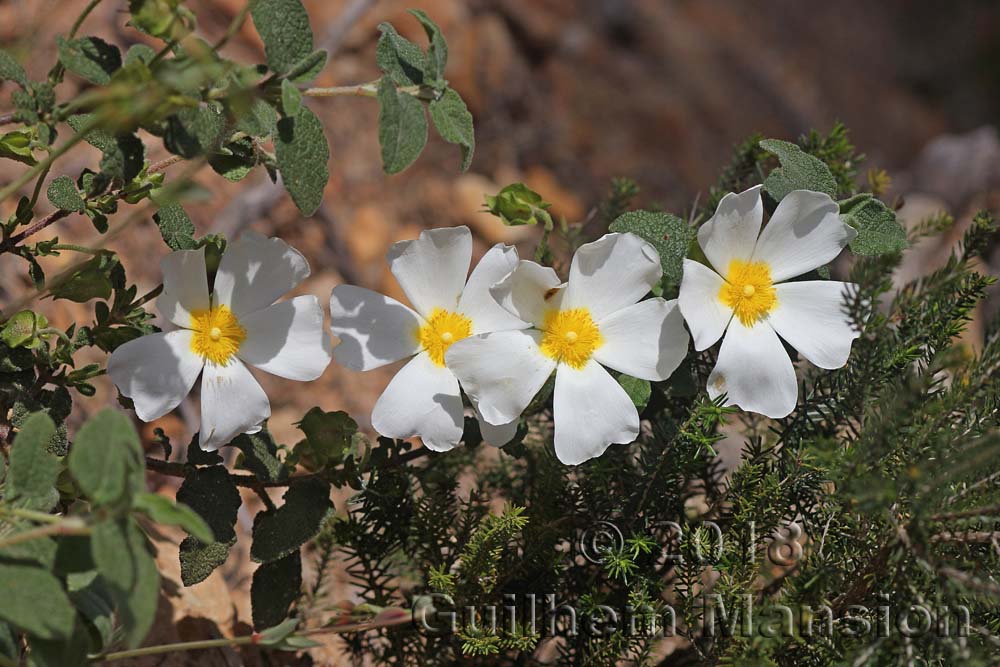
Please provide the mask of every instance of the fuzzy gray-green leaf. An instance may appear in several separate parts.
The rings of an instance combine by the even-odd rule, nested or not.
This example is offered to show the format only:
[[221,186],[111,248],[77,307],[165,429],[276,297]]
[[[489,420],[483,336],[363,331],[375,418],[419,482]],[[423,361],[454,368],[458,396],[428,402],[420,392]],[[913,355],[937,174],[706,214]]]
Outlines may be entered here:
[[461,97],[457,92],[449,87],[440,98],[430,102],[428,109],[432,120],[441,137],[451,143],[461,146],[462,158],[461,172],[467,171],[471,163],[475,148],[475,139],[473,127],[473,118]]
[[425,12],[419,9],[409,9],[409,13],[418,19],[426,32],[430,44],[427,51],[425,61],[425,75],[428,85],[444,87],[444,74],[448,58],[448,48],[444,37],[439,27]]
[[24,501],[33,508],[47,510],[59,499],[54,488],[61,466],[57,458],[48,451],[49,444],[56,432],[55,423],[44,411],[30,415],[21,427],[10,451],[10,469],[7,474],[6,497]]
[[68,456],[69,469],[84,493],[95,505],[112,504],[128,499],[145,488],[145,463],[138,436],[130,420],[124,414],[106,409],[87,421],[79,431]]
[[329,485],[317,479],[309,479],[290,486],[284,497],[285,504],[278,509],[261,512],[255,517],[251,550],[252,559],[259,562],[270,562],[284,557],[298,550],[301,545],[316,535],[323,521],[333,506],[329,498]]
[[611,232],[631,232],[651,243],[656,249],[659,255],[664,277],[670,283],[679,284],[682,274],[683,260],[687,253],[688,246],[694,237],[694,232],[684,220],[668,213],[643,211],[630,211],[620,216],[609,226]]
[[27,87],[28,83],[27,77],[24,69],[7,51],[0,49],[0,81],[5,80],[13,81],[23,87]]
[[871,256],[899,252],[908,246],[906,231],[897,221],[895,213],[882,202],[866,192],[840,202],[841,219],[856,230],[859,235],[849,244],[854,254]]
[[426,63],[424,53],[417,45],[401,36],[390,23],[382,23],[378,27],[382,34],[378,42],[376,50],[376,61],[381,70],[397,85],[402,86],[421,85],[425,78],[424,70]]
[[186,213],[181,205],[175,202],[163,204],[153,217],[167,246],[174,250],[193,249],[198,245],[193,237],[195,230],[194,224]]
[[379,136],[384,171],[389,174],[394,174],[403,170],[416,160],[427,141],[427,119],[421,102],[409,94],[398,92],[390,77],[383,77],[380,81],[377,95],[380,107],[379,118]]
[[3,591],[0,597],[0,618],[32,635],[46,639],[67,638],[72,632],[76,614],[60,582],[49,571],[30,565],[0,563],[0,580],[3,584]]
[[294,116],[281,119],[278,123],[275,144],[277,164],[284,186],[303,215],[312,215],[322,202],[323,192],[329,178],[328,163],[330,154],[329,147],[320,121],[308,107],[302,105]]
[[122,62],[121,54],[118,48],[97,37],[90,36],[71,40],[67,40],[61,37],[56,37],[60,63],[69,71],[95,84],[106,85],[110,82],[111,76],[114,72],[121,68]]
[[775,169],[765,178],[764,187],[766,191],[776,202],[780,201],[792,190],[808,190],[825,193],[833,197],[837,192],[837,183],[828,166],[817,158],[803,151],[796,144],[774,139],[760,141],[760,147],[778,157],[781,167]]
[[47,190],[47,195],[51,204],[60,210],[74,212],[83,212],[86,206],[85,202],[76,187],[72,179],[67,176],[59,176],[51,182]]
[[266,61],[271,70],[279,74],[286,74],[301,61],[311,55],[313,50],[313,36],[308,14],[300,0],[251,0],[251,15],[255,26],[264,44]]
[[299,596],[302,582],[301,571],[301,556],[297,550],[281,559],[263,564],[255,571],[251,587],[252,616],[254,627],[259,630],[275,626],[287,617],[289,608]]

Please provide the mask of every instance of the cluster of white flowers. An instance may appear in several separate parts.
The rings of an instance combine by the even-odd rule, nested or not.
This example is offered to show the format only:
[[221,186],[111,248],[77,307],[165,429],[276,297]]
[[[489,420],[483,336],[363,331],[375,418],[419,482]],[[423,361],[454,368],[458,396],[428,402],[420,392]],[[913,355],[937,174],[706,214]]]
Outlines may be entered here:
[[[726,393],[728,404],[776,418],[790,414],[798,398],[794,367],[779,337],[817,366],[830,369],[844,366],[857,332],[842,308],[851,285],[833,281],[786,281],[827,264],[856,236],[854,230],[839,219],[837,204],[826,194],[798,190],[784,197],[764,229],[760,186],[722,198],[715,215],[698,230],[698,241],[711,267],[686,258],[678,300],[646,297],[662,276],[656,248],[633,234],[611,233],[576,250],[566,283],[551,268],[518,258],[515,248],[499,244],[490,249],[471,273],[472,237],[468,227],[433,229],[391,247],[387,262],[413,308],[376,292],[349,285],[335,287],[329,301],[333,332],[340,339],[332,354],[345,367],[362,372],[408,358],[377,401],[370,420],[375,431],[392,438],[420,437],[431,450],[446,451],[460,444],[464,428],[463,389],[487,442],[501,447],[515,436],[521,415],[554,372],[553,407],[555,453],[562,462],[575,465],[602,454],[611,444],[632,442],[639,434],[639,412],[621,385],[604,367],[647,381],[666,381],[687,354],[690,328],[696,350],[704,350],[725,335],[706,389],[712,398]],[[244,363],[289,379],[312,380],[322,374],[332,355],[318,300],[310,295],[274,302],[310,274],[303,256],[283,242],[249,233],[226,248],[210,296],[203,251],[176,251],[163,260],[164,290],[158,305],[164,317],[181,329],[138,338],[113,352],[108,371],[123,395],[130,397],[141,420],[152,421],[178,406],[202,373],[201,447],[212,451],[242,432],[254,432],[270,414],[269,400]]]

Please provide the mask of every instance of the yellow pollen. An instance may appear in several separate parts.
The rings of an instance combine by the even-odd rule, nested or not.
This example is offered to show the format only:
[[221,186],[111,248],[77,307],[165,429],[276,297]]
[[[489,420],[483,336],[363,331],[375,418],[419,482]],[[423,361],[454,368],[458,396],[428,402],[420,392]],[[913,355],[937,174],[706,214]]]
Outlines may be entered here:
[[235,315],[225,306],[218,306],[210,309],[194,311],[191,316],[191,329],[194,333],[191,344],[192,351],[215,365],[224,365],[236,354],[246,337],[246,332]]
[[733,309],[736,316],[744,326],[751,326],[771,312],[777,304],[776,293],[768,264],[764,262],[748,262],[733,259],[730,263],[726,276],[726,282],[720,290],[718,297],[725,304]]
[[595,350],[601,346],[604,341],[599,329],[586,308],[577,308],[568,310],[550,311],[546,314],[543,326],[543,335],[540,345],[542,353],[559,362],[565,363],[574,368],[582,368],[591,358]]
[[416,334],[418,340],[421,345],[429,354],[433,362],[439,366],[445,366],[445,354],[447,350],[453,343],[468,337],[472,334],[472,321],[464,315],[435,307],[425,325],[417,329]]

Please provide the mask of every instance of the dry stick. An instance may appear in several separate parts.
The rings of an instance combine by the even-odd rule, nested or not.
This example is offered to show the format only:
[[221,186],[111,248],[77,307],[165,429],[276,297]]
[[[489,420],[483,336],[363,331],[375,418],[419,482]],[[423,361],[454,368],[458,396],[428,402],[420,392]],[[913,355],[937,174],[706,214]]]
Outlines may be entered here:
[[980,516],[995,515],[1000,513],[1000,504],[998,504],[953,512],[936,514],[931,517],[932,520],[939,521]]
[[[230,479],[236,486],[258,490],[267,488],[286,487],[303,480],[316,479],[325,480],[327,476],[323,473],[314,473],[295,475],[280,481],[263,481],[251,474],[229,473]],[[192,466],[183,463],[167,461],[146,456],[145,463],[147,469],[163,475],[184,478],[193,473],[197,469]],[[401,465],[427,455],[430,451],[426,447],[405,452],[390,460],[390,466]]]
[[[42,230],[61,219],[75,212],[58,209],[40,219],[23,231],[8,238],[6,242],[0,245],[0,252],[12,249],[17,245],[29,237]],[[151,166],[148,171],[150,173],[156,173],[183,159],[178,156],[172,156]],[[120,199],[126,195],[124,188],[116,195]]]
[[[230,647],[245,645],[261,645],[261,632],[230,638],[184,642],[135,649],[110,653],[103,656],[98,656],[93,659],[98,662],[110,662],[129,658],[193,650]],[[372,621],[303,630],[293,634],[297,636],[310,636],[328,634],[340,634],[360,632],[412,623],[412,614],[407,610],[399,610],[405,613],[397,618],[378,621]]]

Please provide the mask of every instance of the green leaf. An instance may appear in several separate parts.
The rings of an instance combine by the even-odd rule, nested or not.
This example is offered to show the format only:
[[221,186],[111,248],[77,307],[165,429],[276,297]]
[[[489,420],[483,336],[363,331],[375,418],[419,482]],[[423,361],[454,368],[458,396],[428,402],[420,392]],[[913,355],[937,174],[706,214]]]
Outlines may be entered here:
[[795,144],[781,140],[767,139],[758,143],[761,148],[777,156],[782,166],[775,169],[765,178],[764,189],[776,202],[780,201],[791,191],[800,189],[826,193],[832,197],[837,195],[837,183],[828,166],[819,159],[805,152]]
[[145,471],[144,458],[137,433],[129,419],[123,414],[107,408],[86,422],[77,434],[68,457],[69,469],[85,495],[96,505],[109,504],[131,499],[134,495],[145,490]]
[[92,644],[88,627],[78,616],[68,638],[64,639],[46,640],[35,637],[28,637],[32,667],[82,667],[91,664],[87,656],[91,649]]
[[72,633],[76,614],[61,584],[50,572],[30,565],[0,563],[0,580],[3,584],[3,593],[0,597],[0,618],[34,636],[44,639],[60,639],[68,637]]
[[194,239],[195,228],[193,223],[186,213],[181,205],[175,202],[171,202],[160,207],[153,217],[159,229],[164,242],[173,250],[180,250],[193,249],[197,247],[197,243]]
[[213,153],[218,146],[226,121],[216,106],[200,106],[185,109],[167,118],[167,127],[164,137],[164,144],[169,151],[184,158],[191,159],[207,153]]
[[297,550],[283,558],[262,565],[254,572],[251,588],[252,620],[255,628],[269,628],[279,625],[287,616],[290,607],[299,596],[302,583],[301,568],[301,556]]
[[868,193],[861,193],[839,203],[841,220],[858,231],[858,236],[849,244],[854,254],[872,256],[900,252],[908,246],[906,231],[897,221],[895,213],[882,202]]
[[132,64],[137,62],[141,62],[148,65],[156,56],[156,51],[151,47],[145,44],[139,43],[131,46],[127,51],[124,58],[124,65],[127,67]]
[[62,211],[82,212],[86,209],[86,204],[83,198],[80,194],[71,178],[67,176],[59,176],[51,182],[47,190],[47,195],[51,204]]
[[302,94],[295,84],[286,79],[282,81],[281,90],[282,107],[286,116],[293,116],[297,113],[301,106],[302,100]]
[[323,69],[326,65],[328,59],[328,55],[327,51],[321,49],[314,52],[304,58],[293,66],[286,75],[286,79],[294,83],[299,84],[307,83],[315,78]]
[[122,58],[118,48],[97,37],[85,37],[72,40],[67,40],[60,36],[57,41],[60,62],[69,71],[95,84],[106,85],[110,82],[111,75],[122,66]]
[[181,578],[184,586],[191,586],[201,582],[208,578],[215,569],[224,564],[228,557],[230,550],[236,543],[236,538],[226,541],[218,541],[206,544],[193,537],[187,537],[181,542],[179,550],[179,557],[181,568]]
[[276,158],[284,186],[303,215],[312,215],[322,202],[323,192],[329,178],[328,163],[330,152],[321,122],[309,108],[302,104],[294,117],[283,118],[278,122],[275,140]]
[[[125,181],[131,181],[140,173],[144,162],[144,144],[135,134],[114,135],[104,129],[94,128],[87,132],[84,140],[103,152],[103,156],[100,164],[101,172],[110,178]],[[67,122],[78,134],[94,120],[91,114],[78,114],[67,118]]]
[[36,335],[39,329],[48,327],[48,320],[42,315],[29,310],[23,310],[12,316],[0,329],[0,340],[10,348],[24,347],[30,349],[37,347]]
[[438,132],[446,141],[461,146],[462,156],[461,172],[467,171],[471,163],[475,148],[475,138],[473,128],[473,119],[460,95],[455,90],[448,88],[440,98],[430,102],[429,107],[430,116]]
[[695,233],[684,220],[668,213],[643,211],[630,211],[619,216],[608,228],[613,232],[631,232],[651,243],[658,251],[665,280],[673,284],[679,284],[682,274],[683,260],[687,253],[688,247],[694,237]]
[[322,523],[333,507],[329,497],[330,489],[327,483],[317,479],[308,479],[296,483],[288,488],[284,496],[284,505],[278,509],[261,512],[255,517],[251,550],[251,559],[260,562],[270,562],[284,557],[298,550],[301,545],[316,535]]
[[56,433],[56,427],[52,419],[46,413],[34,413],[23,423],[10,451],[10,469],[7,476],[6,497],[25,499],[35,509],[49,510],[59,498],[54,489],[61,467],[59,460],[48,451],[49,444]]
[[651,395],[651,385],[649,381],[623,374],[618,377],[618,382],[626,392],[633,403],[639,411],[643,410],[647,404]]
[[442,32],[437,25],[424,11],[417,9],[410,9],[409,13],[417,18],[424,28],[430,43],[425,60],[426,65],[425,72],[429,85],[443,86],[445,70],[448,58],[448,48]]
[[236,122],[236,129],[254,137],[264,137],[273,135],[276,131],[276,125],[278,118],[277,112],[270,104],[263,100],[257,99],[252,103],[247,111],[239,116]]
[[31,137],[27,132],[19,130],[15,130],[0,136],[0,157],[14,160],[33,167],[37,162],[31,147]]
[[392,82],[399,86],[408,86],[419,85],[424,82],[424,69],[426,61],[423,51],[416,45],[398,34],[394,27],[388,23],[381,23],[378,27],[382,34],[378,42],[376,50],[376,61],[378,66],[388,77]]
[[[0,561],[11,563],[17,563],[40,566],[50,571],[54,568],[58,546],[55,540],[51,538],[39,538],[23,541],[0,549]],[[3,535],[6,538],[32,529],[36,526],[24,521],[15,524],[15,529]]]
[[49,287],[50,292],[54,298],[69,300],[80,304],[95,298],[106,299],[110,297],[113,288],[107,264],[103,257],[97,255],[75,269],[73,273]]
[[287,478],[289,472],[285,465],[277,457],[277,448],[269,432],[266,428],[255,434],[242,434],[233,439],[230,444],[240,449],[243,455],[243,466],[250,470],[259,480],[272,482],[281,481]]
[[209,163],[213,170],[232,182],[237,182],[246,177],[258,161],[258,154],[253,142],[248,138],[244,138],[237,141],[226,144],[220,148],[219,152],[209,156]]
[[103,521],[94,526],[91,535],[91,548],[94,561],[116,604],[118,616],[125,631],[126,644],[132,648],[142,642],[154,619],[157,605],[160,577],[145,535],[133,518],[126,518],[113,521]]
[[189,507],[205,520],[216,540],[214,544],[206,544],[194,537],[188,537],[181,544],[180,555],[182,582],[187,586],[203,581],[217,567],[225,561],[230,548],[236,541],[236,535],[233,528],[241,502],[240,495],[227,470],[221,464],[204,468],[191,468],[177,494],[177,501]]
[[214,543],[214,536],[211,529],[202,517],[189,507],[181,503],[176,503],[170,499],[155,493],[141,493],[136,496],[133,507],[146,515],[155,522],[162,524],[179,526],[191,535],[204,543]]
[[311,55],[313,48],[313,37],[308,15],[300,0],[252,0],[250,5],[253,22],[264,44],[266,61],[271,70],[279,74],[286,74],[301,61]]
[[394,174],[403,170],[416,160],[427,141],[427,122],[423,106],[416,98],[408,94],[398,92],[395,86],[388,77],[382,77],[379,83],[377,95],[380,107],[379,118],[379,136],[384,171],[389,174]]
[[358,429],[357,423],[345,412],[326,412],[317,406],[308,411],[297,425],[304,433],[306,437],[296,448],[296,452],[305,457],[306,466],[313,470],[320,470],[330,464],[341,460],[350,448],[352,440]]
[[7,51],[0,49],[0,81],[7,80],[14,81],[23,88],[28,87],[28,80],[24,69]]

